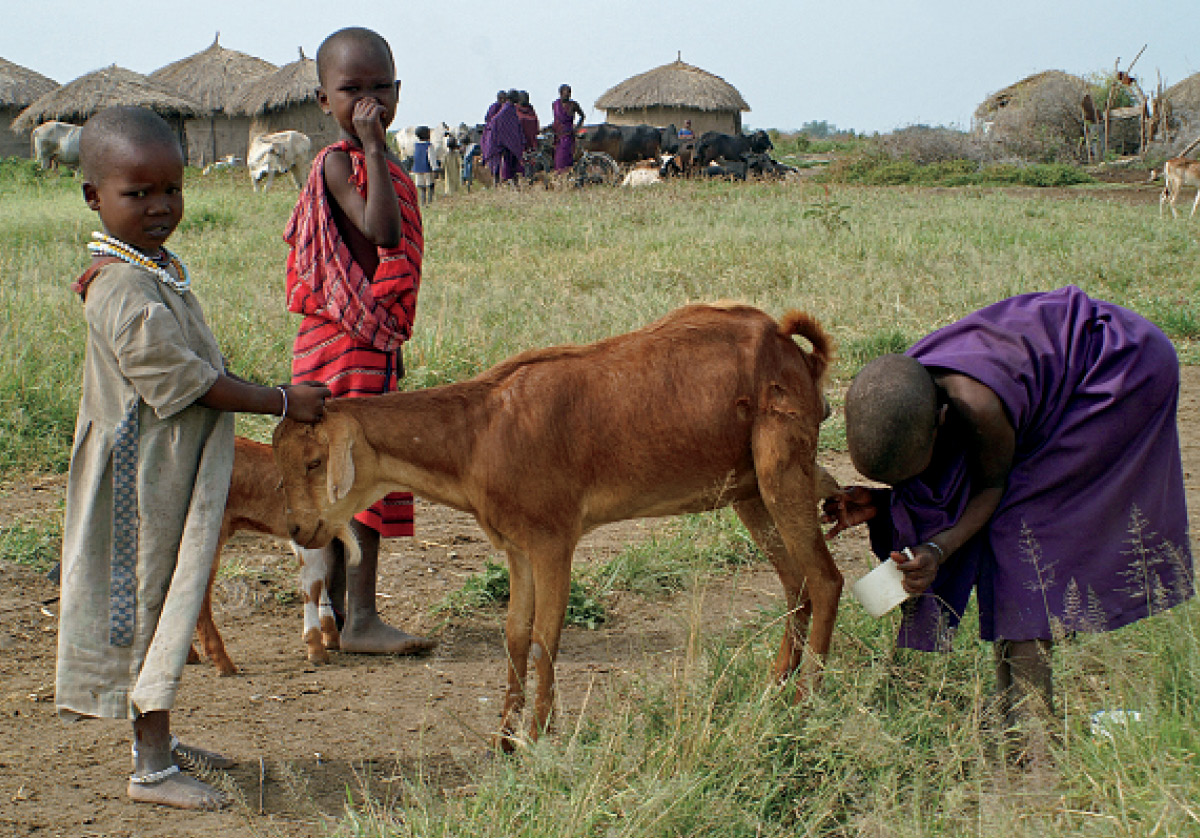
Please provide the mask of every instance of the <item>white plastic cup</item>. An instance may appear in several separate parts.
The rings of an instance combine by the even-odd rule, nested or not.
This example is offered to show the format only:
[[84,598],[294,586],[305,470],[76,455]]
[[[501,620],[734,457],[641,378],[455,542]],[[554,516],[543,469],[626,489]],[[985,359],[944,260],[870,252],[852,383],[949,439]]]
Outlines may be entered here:
[[[902,585],[903,575],[894,560],[889,558],[854,583],[850,590],[873,618],[881,617],[908,599],[909,595]],[[905,555],[912,556],[906,547]]]

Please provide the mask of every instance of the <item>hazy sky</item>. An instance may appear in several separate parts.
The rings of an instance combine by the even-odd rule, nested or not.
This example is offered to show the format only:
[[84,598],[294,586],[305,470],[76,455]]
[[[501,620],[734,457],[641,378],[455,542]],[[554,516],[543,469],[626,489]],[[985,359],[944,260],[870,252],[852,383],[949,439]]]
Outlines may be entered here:
[[105,2],[0,0],[5,8],[0,34],[0,56],[64,83],[113,63],[144,74],[207,48],[219,30],[221,45],[282,65],[296,59],[300,47],[311,58],[326,34],[347,25],[375,28],[390,41],[404,86],[395,125],[478,122],[499,88],[527,89],[544,122],[560,82],[570,83],[590,122],[602,120],[593,103],[604,91],[631,76],[675,60],[677,56],[734,84],[752,109],[743,116],[745,126],[787,130],[820,120],[862,132],[885,131],[917,123],[969,127],[974,108],[990,94],[1036,71],[1058,69],[1082,75],[1111,69],[1119,57],[1123,70],[1145,44],[1147,48],[1132,71],[1149,94],[1161,78],[1168,86],[1200,71],[1197,0],[869,0],[733,0],[618,0],[502,4],[493,0],[428,0],[424,3],[345,0],[191,0],[109,0]]

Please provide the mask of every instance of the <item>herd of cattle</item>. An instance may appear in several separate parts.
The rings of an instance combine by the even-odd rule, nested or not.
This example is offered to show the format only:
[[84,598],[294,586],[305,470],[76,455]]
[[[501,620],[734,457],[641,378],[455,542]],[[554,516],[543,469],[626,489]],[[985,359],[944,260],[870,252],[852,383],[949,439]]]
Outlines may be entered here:
[[[605,123],[581,127],[576,141],[579,151],[605,154],[628,171],[624,182],[629,186],[654,183],[671,176],[702,176],[744,180],[748,177],[781,177],[796,170],[770,157],[773,146],[767,131],[733,135],[710,131],[697,138],[681,138],[673,124],[663,129],[648,125],[627,126]],[[312,152],[310,139],[299,131],[285,130],[253,138],[244,162],[255,191],[268,189],[277,175],[289,175],[298,189]],[[35,128],[31,138],[33,154],[42,168],[78,164],[79,126],[49,121]],[[460,125],[454,129],[443,122],[431,129],[430,160],[438,170],[452,147],[460,149],[466,159],[476,158],[465,170],[486,178],[486,167],[477,155],[483,126]],[[410,126],[394,134],[395,149],[402,161],[412,158],[416,127]],[[530,156],[534,169],[550,169],[552,138],[544,135],[542,148]],[[232,155],[205,167],[204,173],[243,165],[243,161]]]

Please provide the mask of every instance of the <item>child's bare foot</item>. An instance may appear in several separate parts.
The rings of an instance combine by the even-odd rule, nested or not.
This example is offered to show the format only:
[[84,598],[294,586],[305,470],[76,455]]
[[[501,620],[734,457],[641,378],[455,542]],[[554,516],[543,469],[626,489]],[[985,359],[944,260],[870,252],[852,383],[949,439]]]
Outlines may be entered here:
[[134,774],[130,779],[127,794],[134,801],[152,803],[182,809],[213,810],[222,808],[228,804],[228,800],[222,793],[197,779],[181,773],[178,767],[173,765],[163,771],[141,775]]
[[235,760],[222,754],[195,746],[182,743],[175,737],[171,737],[171,753],[184,769],[195,767],[213,770],[222,770],[231,767],[235,764]]
[[348,620],[342,630],[340,638],[340,646],[343,653],[417,655],[428,653],[436,644],[433,639],[412,635],[386,624],[374,614],[371,618],[359,621],[355,624]]

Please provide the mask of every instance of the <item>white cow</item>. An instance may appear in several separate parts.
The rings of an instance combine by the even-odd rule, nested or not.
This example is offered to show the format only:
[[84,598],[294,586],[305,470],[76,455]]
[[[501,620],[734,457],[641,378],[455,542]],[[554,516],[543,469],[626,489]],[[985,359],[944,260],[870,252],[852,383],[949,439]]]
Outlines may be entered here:
[[247,164],[255,192],[259,190],[260,181],[266,178],[266,183],[263,187],[264,192],[269,189],[276,174],[289,173],[297,189],[301,188],[301,171],[308,163],[311,142],[308,136],[300,132],[292,130],[286,130],[260,136],[252,139],[247,156]]
[[77,167],[79,161],[79,142],[81,126],[57,121],[48,121],[37,126],[31,133],[32,152],[42,169],[56,168],[60,163]]

